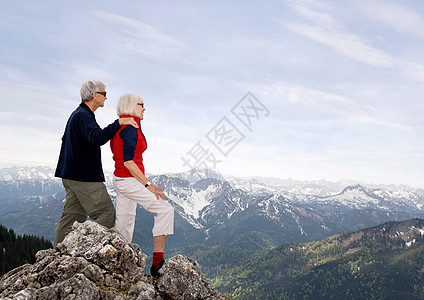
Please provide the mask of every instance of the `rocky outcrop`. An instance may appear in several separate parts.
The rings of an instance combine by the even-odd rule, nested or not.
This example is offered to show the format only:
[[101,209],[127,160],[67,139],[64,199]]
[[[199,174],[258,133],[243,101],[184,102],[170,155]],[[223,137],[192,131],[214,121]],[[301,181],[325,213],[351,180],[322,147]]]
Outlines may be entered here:
[[12,270],[0,278],[0,299],[158,299],[227,299],[210,287],[209,280],[200,271],[196,261],[182,255],[178,255],[167,260],[160,272],[161,276],[156,283],[150,275],[143,274],[146,261],[146,255],[142,253],[138,245],[127,243],[121,235],[113,229],[108,229],[91,221],[80,223],[76,221],[62,243],[58,244],[56,248],[39,251],[36,255],[37,261],[33,265],[27,264]]

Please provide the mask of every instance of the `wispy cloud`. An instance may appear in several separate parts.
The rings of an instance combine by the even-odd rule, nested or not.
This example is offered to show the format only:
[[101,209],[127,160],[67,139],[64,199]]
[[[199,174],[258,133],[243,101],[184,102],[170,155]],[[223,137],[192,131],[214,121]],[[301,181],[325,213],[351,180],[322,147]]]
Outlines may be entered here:
[[314,22],[321,27],[330,29],[334,29],[340,27],[338,23],[335,19],[325,12],[329,9],[326,5],[320,2],[312,0],[303,1],[299,0],[285,0],[284,2],[295,10],[301,15]]
[[[376,47],[373,43],[366,39],[355,34],[349,32],[344,28],[340,22],[324,10],[329,10],[323,5],[319,5],[318,1],[298,1],[291,0],[284,2],[287,4],[313,24],[308,24],[294,23],[279,21],[285,28],[309,38],[319,43],[327,46],[338,53],[356,61],[377,67],[389,68],[399,71],[415,81],[424,81],[424,67],[420,64],[399,59],[387,52]],[[394,23],[396,19],[394,18],[389,20]],[[395,10],[390,12],[395,15]],[[415,17],[416,20],[414,24],[419,23]]]
[[[412,126],[385,117],[381,107],[359,101],[349,96],[323,90],[315,89],[299,85],[292,85],[282,82],[247,82],[238,84],[242,87],[255,91],[261,99],[266,99],[271,108],[284,110],[293,109],[290,120],[298,120],[303,123],[305,120],[312,121],[347,121],[359,124],[376,126],[408,132],[413,130]],[[308,116],[313,115],[313,118]]]
[[101,78],[104,80],[114,78],[114,75],[103,67],[97,67],[93,65],[85,64],[80,63],[76,62],[61,61],[48,58],[39,58],[42,60],[57,67],[67,70],[73,77],[81,78],[79,77],[88,78]]
[[421,38],[424,38],[424,17],[415,11],[403,5],[402,5],[388,1],[358,0],[360,1],[354,1],[355,6],[356,5],[373,20],[385,25],[397,31],[414,35]]
[[[96,111],[96,119],[102,128],[116,119],[115,105],[121,95],[128,92],[138,92],[147,102],[147,114],[142,126],[149,139],[149,149],[146,153],[146,171],[158,173],[185,169],[180,158],[199,140],[212,150],[214,146],[206,141],[205,134],[224,116],[233,117],[230,110],[247,91],[251,91],[272,113],[255,123],[254,133],[248,135],[229,157],[218,164],[217,171],[235,175],[259,175],[257,170],[264,170],[261,175],[283,177],[341,179],[348,177],[368,181],[417,184],[422,187],[424,142],[423,102],[420,96],[424,79],[424,65],[420,51],[424,44],[423,4],[419,1],[377,0],[332,1],[316,0],[286,0],[267,2],[266,7],[259,1],[230,5],[224,1],[132,1],[127,5],[116,5],[116,1],[105,0],[99,9],[98,1],[85,1],[83,6],[59,1],[53,6],[46,1],[38,1],[35,6],[26,1],[12,1],[0,11],[0,31],[3,37],[0,82],[1,97],[0,134],[4,142],[0,147],[0,167],[12,164],[56,164],[66,120],[79,103],[79,90],[83,82],[90,79],[101,80],[107,84],[108,98],[105,107]],[[102,149],[104,168],[113,168],[109,145]],[[234,126],[244,126],[233,119]]]
[[306,25],[302,24],[286,23],[285,26],[286,28],[303,35],[329,47],[343,55],[360,62],[381,67],[387,67],[391,68],[395,66],[395,59],[390,55],[374,47],[368,42],[355,35],[333,29],[316,26]]
[[141,21],[103,11],[93,11],[94,15],[110,28],[106,31],[110,33],[110,36],[105,38],[108,42],[108,47],[115,47],[129,51],[138,53],[155,59],[170,58],[180,55],[181,51],[186,47],[184,43],[169,35],[163,33],[154,27]]
[[376,118],[371,116],[374,110],[370,105],[362,105],[356,101],[343,96],[318,90],[298,86],[296,87],[290,87],[287,97],[288,100],[297,103],[308,106],[318,113],[325,115],[331,115],[338,118],[348,119],[349,120],[362,123],[371,123],[376,124],[380,123]]
[[361,122],[379,123],[376,119],[370,116],[374,112],[374,108],[369,105],[360,103],[347,97],[333,93],[297,85],[291,85],[281,82],[251,82],[243,84],[263,95],[272,106],[283,106],[289,103],[296,105],[305,109],[311,109],[323,118],[341,118]]

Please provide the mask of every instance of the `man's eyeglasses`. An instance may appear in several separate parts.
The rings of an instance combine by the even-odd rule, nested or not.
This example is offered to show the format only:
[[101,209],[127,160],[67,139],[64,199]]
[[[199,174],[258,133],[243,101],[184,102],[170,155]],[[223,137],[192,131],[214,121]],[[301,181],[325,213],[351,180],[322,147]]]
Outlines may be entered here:
[[144,109],[144,103],[137,103],[137,105],[141,105]]
[[95,92],[102,95],[105,97],[106,97],[107,92]]

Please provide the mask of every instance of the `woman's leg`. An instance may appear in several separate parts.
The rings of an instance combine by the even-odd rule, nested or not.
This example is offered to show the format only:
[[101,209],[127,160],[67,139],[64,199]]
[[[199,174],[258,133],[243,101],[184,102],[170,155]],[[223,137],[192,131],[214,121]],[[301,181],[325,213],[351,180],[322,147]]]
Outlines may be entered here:
[[173,234],[174,228],[174,209],[172,205],[168,202],[164,200],[158,200],[154,195],[154,201],[151,202],[150,206],[145,209],[150,212],[155,214],[154,221],[154,226],[152,232],[154,237]]
[[[117,194],[117,215],[118,213],[118,209],[121,210],[118,206],[118,198],[124,200],[119,202],[124,204],[123,207],[130,207],[130,203],[133,202],[139,204],[148,211],[155,214],[154,226],[152,232],[153,236],[157,236],[173,234],[174,224],[174,208],[168,201],[160,199],[158,200],[155,195],[146,188],[138,181],[134,177],[124,178],[114,177],[114,184]],[[133,211],[135,216],[135,209],[133,205],[128,211]],[[127,211],[127,209],[122,210]]]
[[167,235],[162,235],[158,236],[154,236],[154,239],[153,252],[164,252],[164,250],[167,238]]
[[154,226],[152,232],[154,237],[153,254],[153,258],[152,265],[150,269],[151,275],[155,277],[160,276],[159,271],[164,263],[164,250],[168,234],[173,234],[174,220],[174,209],[171,204],[166,201],[160,199],[158,200],[155,196],[155,201],[151,201],[151,205],[146,209],[150,212],[155,213],[154,222]]
[[[115,188],[117,192],[117,198],[119,194],[132,201],[139,204],[148,211],[155,214],[154,221],[154,226],[152,230],[154,238],[154,242],[153,261],[151,269],[151,274],[154,276],[159,276],[158,272],[164,262],[164,249],[168,234],[173,234],[174,226],[174,209],[172,205],[166,201],[161,199],[158,200],[155,195],[146,188],[138,181],[134,178],[115,178],[114,181]],[[119,214],[117,206],[117,215]],[[117,204],[118,206],[118,198],[117,200]],[[116,223],[118,225],[118,219]]]
[[124,180],[119,181],[119,178],[114,178],[114,184],[115,190],[117,194],[116,201],[116,217],[115,226],[116,230],[122,234],[127,241],[131,243],[132,241],[135,223],[136,209],[137,203],[132,200],[125,195],[125,184]]

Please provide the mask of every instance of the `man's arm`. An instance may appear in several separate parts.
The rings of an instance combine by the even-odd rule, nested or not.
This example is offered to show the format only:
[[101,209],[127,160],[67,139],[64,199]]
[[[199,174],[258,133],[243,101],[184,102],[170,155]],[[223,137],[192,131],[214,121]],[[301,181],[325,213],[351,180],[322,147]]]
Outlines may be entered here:
[[90,143],[101,146],[107,143],[116,133],[121,127],[121,125],[131,125],[136,128],[138,128],[137,122],[132,118],[125,118],[119,119],[115,121],[103,129],[98,125],[95,119],[89,116],[84,114],[85,115],[81,115],[80,121],[80,125],[84,136]]

